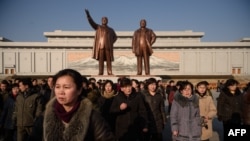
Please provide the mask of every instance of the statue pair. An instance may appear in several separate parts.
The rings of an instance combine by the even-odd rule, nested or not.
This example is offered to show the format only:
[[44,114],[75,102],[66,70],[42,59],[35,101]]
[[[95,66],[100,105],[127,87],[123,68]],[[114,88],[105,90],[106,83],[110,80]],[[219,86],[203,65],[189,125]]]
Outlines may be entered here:
[[[104,63],[106,60],[107,68],[107,74],[109,75],[113,75],[112,70],[112,61],[114,61],[113,49],[113,45],[117,39],[117,36],[114,30],[108,26],[108,18],[103,16],[101,21],[102,21],[101,25],[95,23],[87,9],[85,9],[85,12],[89,23],[92,27],[92,28],[96,30],[95,39],[93,49],[93,58],[99,61],[99,75],[103,75],[104,69]],[[135,31],[132,40],[132,51],[135,55],[137,58],[137,75],[142,75],[142,61],[144,62],[145,72],[146,75],[150,75],[150,58],[149,58],[152,54],[153,53],[152,46],[156,39],[156,36],[154,32],[150,29],[146,27],[146,21],[147,20],[143,19],[140,22],[140,28]]]

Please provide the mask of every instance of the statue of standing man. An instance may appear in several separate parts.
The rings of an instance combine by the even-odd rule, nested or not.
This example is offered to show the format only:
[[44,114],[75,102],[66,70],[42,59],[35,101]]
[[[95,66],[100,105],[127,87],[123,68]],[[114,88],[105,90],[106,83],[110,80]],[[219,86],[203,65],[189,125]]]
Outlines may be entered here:
[[100,25],[95,23],[91,16],[89,12],[86,8],[85,11],[89,23],[92,27],[92,28],[96,30],[95,37],[95,39],[93,49],[93,58],[99,61],[99,75],[103,75],[104,69],[104,63],[106,60],[107,70],[107,74],[109,75],[113,75],[112,70],[112,61],[114,61],[113,50],[113,45],[117,39],[117,38],[116,34],[114,30],[108,26],[108,18],[106,17],[102,17],[101,22],[103,23]]
[[153,53],[152,46],[153,44],[156,40],[156,36],[154,32],[151,29],[147,28],[146,27],[146,20],[144,19],[143,18],[140,22],[140,28],[135,31],[133,36],[132,43],[132,51],[135,55],[137,58],[137,75],[142,75],[142,60],[144,60],[145,73],[146,75],[150,75],[150,58],[149,58],[152,54]]

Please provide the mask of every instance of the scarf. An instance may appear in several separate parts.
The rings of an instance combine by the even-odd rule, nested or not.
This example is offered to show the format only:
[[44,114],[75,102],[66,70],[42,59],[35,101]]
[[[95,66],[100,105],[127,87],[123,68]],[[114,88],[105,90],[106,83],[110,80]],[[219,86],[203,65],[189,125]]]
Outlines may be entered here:
[[109,93],[105,91],[104,90],[103,97],[104,97],[108,99],[114,97],[115,96],[114,91],[113,89],[110,93]]
[[15,102],[17,95],[18,97],[18,94],[14,95],[12,92],[11,95]]
[[69,112],[65,111],[64,107],[60,104],[59,104],[57,100],[55,103],[55,113],[57,117],[67,123],[69,123],[70,120],[79,107],[80,105],[80,100],[77,100],[77,101],[73,107]]
[[197,93],[201,98],[205,96],[206,95],[206,91],[204,94],[202,94],[198,92]]

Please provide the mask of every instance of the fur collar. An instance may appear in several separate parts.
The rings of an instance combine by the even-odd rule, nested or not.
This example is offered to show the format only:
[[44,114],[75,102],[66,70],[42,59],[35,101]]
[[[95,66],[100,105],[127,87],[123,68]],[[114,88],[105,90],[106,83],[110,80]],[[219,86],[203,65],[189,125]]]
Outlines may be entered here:
[[195,108],[199,106],[199,100],[197,95],[193,94],[191,98],[187,98],[183,96],[181,96],[183,95],[179,92],[175,94],[174,99],[177,103],[178,103],[183,107],[188,106],[189,102],[194,103],[192,104]]
[[109,99],[117,95],[117,93],[116,95],[114,90],[113,90],[109,93],[105,91],[101,94],[104,98]]
[[90,119],[92,109],[92,105],[90,101],[86,98],[85,98],[81,100],[79,108],[73,116],[68,124],[63,123],[62,121],[58,119],[55,113],[54,106],[56,99],[57,98],[52,98],[46,106],[46,109],[44,117],[44,121],[43,125],[44,127],[44,140],[47,141],[69,141],[67,140],[75,141],[79,141],[84,140],[88,130]]

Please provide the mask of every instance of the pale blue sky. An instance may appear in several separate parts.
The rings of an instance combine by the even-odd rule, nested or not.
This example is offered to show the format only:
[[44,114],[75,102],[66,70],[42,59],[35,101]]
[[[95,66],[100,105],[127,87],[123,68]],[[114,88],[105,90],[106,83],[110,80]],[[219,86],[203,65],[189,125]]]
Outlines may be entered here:
[[152,29],[155,31],[178,31],[191,30],[195,32],[204,32],[205,34],[201,41],[206,42],[220,42],[237,41],[245,37],[250,37],[250,0],[0,0],[0,36],[15,41],[24,41],[26,42],[47,41],[43,34],[45,32],[53,32],[54,30],[73,31],[93,31],[86,19],[84,9],[87,8],[93,18],[97,23],[101,23],[101,17],[107,16],[109,20],[109,26],[113,28],[116,31],[133,31],[139,28],[139,22],[142,18],[147,20],[147,27]]

